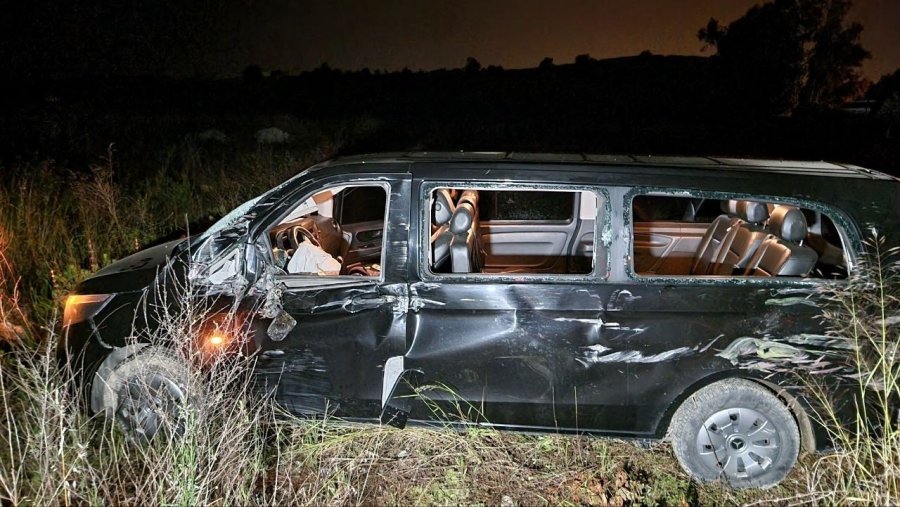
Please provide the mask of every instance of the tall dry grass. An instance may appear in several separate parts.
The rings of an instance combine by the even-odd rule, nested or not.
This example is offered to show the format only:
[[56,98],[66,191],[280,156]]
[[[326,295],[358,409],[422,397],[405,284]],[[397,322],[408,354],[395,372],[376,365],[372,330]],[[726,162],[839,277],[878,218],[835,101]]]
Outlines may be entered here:
[[[274,421],[274,407],[266,400],[252,397],[247,386],[250,359],[240,357],[201,365],[184,347],[176,349],[192,377],[204,386],[202,403],[192,405],[186,414],[184,438],[131,446],[106,418],[88,417],[74,387],[75,375],[58,364],[53,356],[60,338],[57,316],[62,299],[76,283],[109,262],[183,229],[185,224],[209,221],[306,167],[333,154],[329,148],[263,147],[225,156],[190,141],[163,151],[158,166],[121,169],[114,144],[86,171],[69,170],[50,160],[13,166],[0,183],[0,399],[0,500],[16,504],[93,503],[157,503],[191,505],[216,501],[228,504],[268,503],[279,499],[277,490],[264,499],[254,498],[270,469],[264,466],[263,421]],[[176,339],[190,339],[205,309],[190,307],[190,312],[164,316],[166,335],[154,337],[160,346],[171,346]]]
[[[822,316],[832,336],[847,343],[849,351],[844,360],[843,379],[838,382],[804,378],[817,408],[814,415],[826,430],[836,450],[820,458],[808,472],[808,488],[813,497],[843,503],[863,503],[875,505],[890,505],[900,502],[900,393],[900,248],[886,248],[885,238],[874,234],[866,243],[869,253],[860,261],[860,269],[850,277],[846,284],[834,284],[824,290],[824,299],[827,304]],[[831,389],[837,384],[842,386],[852,398],[851,405],[844,407],[833,397]]]
[[81,280],[110,262],[165,239],[173,239],[187,233],[189,229],[201,229],[243,202],[269,189],[310,165],[333,156],[335,147],[327,141],[311,147],[264,147],[238,152],[186,141],[123,168],[115,144],[109,145],[106,153],[87,168],[68,168],[54,161],[22,162],[9,168],[0,168],[5,176],[0,181],[0,230],[7,246],[4,254],[20,275],[19,297],[27,314],[36,322],[48,321],[67,293]]
[[697,496],[688,480],[671,478],[672,462],[631,461],[644,454],[631,445],[577,437],[515,435],[474,428],[461,433],[441,427],[398,430],[388,427],[353,424],[334,419],[298,420],[280,411],[269,399],[255,391],[250,375],[255,357],[232,353],[211,354],[196,346],[212,317],[189,284],[161,297],[177,297],[179,305],[165,299],[148,301],[147,307],[163,324],[156,333],[142,336],[154,347],[166,350],[185,370],[192,395],[173,418],[181,434],[177,438],[161,433],[144,443],[129,439],[120,431],[116,417],[87,416],[74,392],[75,375],[53,358],[59,335],[51,331],[37,344],[25,339],[0,356],[0,501],[20,505],[120,504],[125,505],[267,505],[376,504],[453,505],[466,503],[545,504],[567,503],[624,505],[645,498],[649,502],[683,503]]
[[[621,505],[646,498],[648,502],[683,503],[694,497],[689,480],[671,478],[672,463],[631,461],[644,453],[629,445],[575,437],[515,435],[474,428],[462,433],[443,428],[395,428],[347,423],[335,419],[297,420],[283,413],[268,399],[254,393],[248,375],[254,358],[237,356],[198,357],[197,348],[171,347],[190,373],[194,396],[180,409],[181,435],[173,439],[161,434],[144,444],[131,441],[119,431],[115,419],[86,416],[73,394],[71,373],[58,365],[49,352],[58,336],[52,334],[41,349],[21,347],[0,355],[0,430],[0,500],[17,505],[121,504],[205,505],[366,505],[373,504],[452,505],[474,503],[521,505],[568,503]],[[195,309],[167,316],[166,333],[150,338],[155,346],[180,345],[202,329],[203,311]]]

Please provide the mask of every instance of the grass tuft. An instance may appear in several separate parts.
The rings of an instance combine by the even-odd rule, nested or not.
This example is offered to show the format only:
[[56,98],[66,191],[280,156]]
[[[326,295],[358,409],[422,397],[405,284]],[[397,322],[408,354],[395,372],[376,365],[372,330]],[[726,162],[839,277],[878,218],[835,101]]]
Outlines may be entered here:
[[885,247],[886,241],[873,232],[873,237],[866,242],[868,253],[860,262],[860,269],[844,284],[832,284],[824,290],[824,298],[829,304],[822,316],[832,336],[849,342],[851,352],[846,357],[842,382],[853,402],[840,406],[829,393],[833,392],[833,381],[803,376],[816,407],[815,416],[828,433],[835,447],[835,452],[823,456],[807,469],[807,494],[810,499],[880,505],[896,504],[900,499],[900,429],[897,411],[900,407],[900,281],[900,249]]

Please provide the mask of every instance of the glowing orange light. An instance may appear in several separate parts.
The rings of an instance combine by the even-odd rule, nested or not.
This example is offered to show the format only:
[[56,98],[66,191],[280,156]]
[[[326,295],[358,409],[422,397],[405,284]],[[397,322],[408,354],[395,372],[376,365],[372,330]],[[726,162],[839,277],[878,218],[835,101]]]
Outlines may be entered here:
[[208,338],[207,342],[211,345],[215,347],[220,347],[226,343],[226,338],[219,334],[214,334]]

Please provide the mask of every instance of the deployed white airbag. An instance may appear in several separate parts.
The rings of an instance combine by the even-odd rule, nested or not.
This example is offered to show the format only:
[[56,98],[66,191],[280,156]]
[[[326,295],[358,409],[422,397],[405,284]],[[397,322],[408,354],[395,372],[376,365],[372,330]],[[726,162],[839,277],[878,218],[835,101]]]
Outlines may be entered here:
[[319,247],[314,245],[307,240],[299,244],[287,265],[287,272],[291,274],[339,275],[342,264],[325,251]]

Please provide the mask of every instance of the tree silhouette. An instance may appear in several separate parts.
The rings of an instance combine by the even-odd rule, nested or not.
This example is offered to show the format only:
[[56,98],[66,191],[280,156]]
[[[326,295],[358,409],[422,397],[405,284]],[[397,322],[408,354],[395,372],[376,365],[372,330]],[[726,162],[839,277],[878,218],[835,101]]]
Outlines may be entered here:
[[242,80],[245,84],[255,85],[261,83],[263,80],[263,73],[261,68],[259,65],[251,64],[246,67],[242,72],[241,76]]
[[871,56],[869,52],[863,48],[859,41],[863,26],[857,22],[846,25],[845,20],[851,5],[851,0],[833,0],[829,2],[818,2],[812,11],[813,28],[810,32],[810,38],[812,42],[806,67],[806,78],[801,89],[800,101],[802,105],[835,105],[858,94],[862,83],[859,69],[863,61]]
[[892,73],[884,75],[874,84],[869,88],[866,94],[867,98],[882,102],[896,94],[900,93],[900,67]]
[[479,72],[482,68],[481,64],[476,58],[472,57],[468,57],[465,65],[464,69],[466,73],[475,73]]
[[877,117],[885,126],[885,137],[888,139],[896,139],[900,130],[900,69],[896,69],[893,73],[882,76],[878,82],[872,85],[866,93],[866,97],[872,100],[876,101]]
[[769,113],[791,113],[798,107],[818,107],[835,105],[858,93],[861,81],[859,68],[869,54],[858,41],[863,27],[857,23],[847,24],[846,17],[851,5],[851,0],[775,0],[751,8],[744,16],[726,26],[721,26],[716,19],[710,19],[706,27],[699,29],[698,38],[716,50],[724,71],[735,90],[748,107],[755,108],[763,107]]

